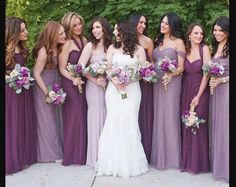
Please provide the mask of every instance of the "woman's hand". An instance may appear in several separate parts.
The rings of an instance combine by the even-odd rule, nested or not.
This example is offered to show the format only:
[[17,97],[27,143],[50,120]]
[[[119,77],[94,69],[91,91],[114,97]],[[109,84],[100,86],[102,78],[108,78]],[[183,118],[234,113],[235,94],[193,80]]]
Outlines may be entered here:
[[199,96],[195,96],[192,100],[192,103],[191,101],[190,106],[194,105],[192,106],[197,107],[198,106],[200,101],[200,97]]
[[211,89],[215,89],[215,87],[217,87],[220,83],[221,85],[222,81],[221,77],[211,77],[209,83],[209,87],[210,85]]
[[107,85],[106,78],[102,77],[104,76],[98,76],[100,77],[96,78],[96,84],[100,86],[105,87]]
[[171,74],[165,73],[165,74],[162,78],[163,81],[161,82],[165,85],[166,85],[170,83],[172,79],[173,76]]

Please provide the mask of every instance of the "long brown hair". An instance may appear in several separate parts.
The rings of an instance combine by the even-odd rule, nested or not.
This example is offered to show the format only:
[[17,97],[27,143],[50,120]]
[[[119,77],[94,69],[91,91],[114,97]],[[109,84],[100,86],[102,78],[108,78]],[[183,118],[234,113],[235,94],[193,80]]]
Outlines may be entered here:
[[[53,48],[55,41],[55,37],[56,39],[59,30],[62,25],[57,22],[53,21],[49,21],[44,28],[42,32],[39,36],[37,41],[32,51],[32,54],[34,58],[37,58],[39,50],[43,47],[45,47],[47,55],[47,59],[46,68],[48,68],[49,69],[54,67],[52,58],[53,56]],[[58,54],[61,52],[62,48],[62,44],[59,44],[57,45],[58,49]]]
[[25,41],[21,41],[19,40],[19,36],[21,32],[21,25],[23,22],[27,26],[25,21],[23,19],[16,17],[7,17],[5,21],[5,55],[6,53],[5,60],[5,66],[8,70],[8,68],[12,68],[15,66],[14,55],[16,47],[19,47],[20,52],[26,59],[28,56],[28,50],[25,45]]

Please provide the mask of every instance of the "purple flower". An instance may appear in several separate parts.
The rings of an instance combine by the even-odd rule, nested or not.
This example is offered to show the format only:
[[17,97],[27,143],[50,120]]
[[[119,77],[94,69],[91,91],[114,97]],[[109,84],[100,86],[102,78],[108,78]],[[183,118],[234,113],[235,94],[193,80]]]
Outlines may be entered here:
[[76,73],[77,73],[81,75],[83,73],[83,69],[81,65],[79,63],[76,67]]
[[60,89],[60,85],[56,83],[57,84],[54,84],[52,89],[54,92],[58,92]]
[[22,86],[23,84],[22,80],[16,80],[16,85],[18,88]]
[[190,115],[188,114],[190,114],[188,110],[186,110],[182,112],[182,118],[187,118],[185,117]]
[[28,77],[28,70],[24,68],[25,69],[22,68],[21,72],[20,72],[23,77]]

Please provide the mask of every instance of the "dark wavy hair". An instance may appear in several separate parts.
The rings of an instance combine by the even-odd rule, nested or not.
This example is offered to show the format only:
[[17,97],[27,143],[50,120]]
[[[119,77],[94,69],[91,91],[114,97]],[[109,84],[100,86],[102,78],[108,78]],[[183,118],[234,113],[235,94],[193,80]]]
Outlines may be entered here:
[[121,47],[123,43],[123,45],[122,50],[123,48],[124,54],[130,55],[132,59],[134,56],[134,52],[136,49],[137,45],[136,45],[138,42],[138,38],[136,30],[133,24],[131,24],[127,21],[120,23],[120,26],[116,25],[118,26],[118,32],[120,36],[121,42]]
[[165,16],[167,16],[168,22],[168,23],[170,27],[171,32],[170,33],[170,37],[173,36],[177,38],[183,39],[182,26],[181,20],[179,16],[176,13],[172,12],[168,12],[161,16],[159,23],[159,25],[157,27],[157,36],[154,43],[155,47],[157,47],[161,44],[163,44],[164,34],[160,32],[161,24],[162,21]]
[[134,24],[135,28],[136,28],[139,22],[141,17],[143,16],[146,20],[146,27],[143,33],[145,36],[148,36],[148,21],[145,15],[143,14],[133,14],[129,16],[129,19],[128,19],[131,24]]
[[27,29],[27,25],[25,21],[25,20],[22,19],[17,17],[7,17],[5,21],[5,62],[5,66],[7,69],[10,68],[14,68],[15,64],[14,57],[15,50],[18,45],[20,52],[24,57],[26,60],[29,54],[29,51],[25,44],[25,41],[21,41],[19,40],[19,36],[21,32],[21,24],[24,23]]
[[[223,48],[222,54],[223,58],[227,58],[229,54],[229,18],[225,16],[221,16],[217,18],[214,22],[212,28],[212,35],[214,31],[214,26],[216,25],[220,26],[222,30],[227,36],[227,41]],[[213,50],[212,55],[213,57],[217,51],[217,50],[219,43],[215,38],[214,36],[212,39],[212,46]]]
[[193,23],[189,25],[186,32],[185,36],[185,40],[186,52],[188,55],[190,52],[191,46],[191,42],[189,40],[189,36],[193,30],[195,26],[199,26],[202,30],[203,34],[203,38],[200,44],[201,45],[207,44],[206,43],[205,41],[206,33],[202,25],[198,23]]
[[107,20],[103,18],[98,17],[94,19],[93,19],[90,25],[89,32],[89,39],[93,45],[94,46],[96,47],[100,40],[96,39],[94,36],[92,32],[93,28],[93,24],[98,21],[101,25],[102,26],[102,30],[104,33],[104,38],[103,42],[104,48],[104,52],[107,52],[108,47],[111,45],[112,41],[112,30],[110,25]]

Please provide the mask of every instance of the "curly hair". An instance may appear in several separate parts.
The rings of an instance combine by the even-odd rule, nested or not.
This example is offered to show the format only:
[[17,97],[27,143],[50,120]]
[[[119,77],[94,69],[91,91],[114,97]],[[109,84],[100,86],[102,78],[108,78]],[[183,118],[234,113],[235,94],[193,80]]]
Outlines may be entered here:
[[[35,59],[37,58],[39,50],[43,47],[45,47],[47,55],[47,59],[46,68],[49,69],[54,68],[53,61],[52,62],[53,52],[53,46],[55,42],[55,37],[56,39],[59,30],[62,25],[54,21],[49,21],[46,25],[43,30],[40,34],[36,43],[32,51],[32,54]],[[59,44],[57,46],[59,54],[61,52],[63,44]]]
[[154,43],[155,47],[157,47],[161,44],[163,44],[164,34],[160,32],[161,24],[161,23],[165,16],[167,16],[168,22],[168,23],[170,27],[171,32],[170,33],[170,37],[173,36],[177,38],[183,39],[182,26],[182,24],[180,18],[176,13],[172,12],[168,12],[161,16],[158,27],[157,28],[157,36]]
[[14,68],[16,62],[14,60],[14,55],[16,47],[19,47],[20,52],[24,57],[26,60],[29,54],[29,51],[25,44],[25,41],[23,41],[19,40],[19,36],[21,32],[21,24],[24,23],[27,28],[27,25],[25,21],[25,20],[22,19],[17,17],[7,17],[5,21],[5,61],[5,65],[6,69],[9,69]]
[[110,26],[110,25],[107,20],[103,18],[98,17],[94,19],[91,22],[89,30],[89,39],[93,45],[94,46],[96,47],[100,40],[95,38],[92,32],[93,30],[93,26],[95,22],[99,22],[101,24],[103,33],[104,33],[103,46],[104,44],[104,52],[107,52],[108,47],[111,45],[112,41],[112,30]]
[[[76,18],[77,18],[81,21],[82,25],[82,29],[81,30],[83,31],[84,26],[84,22],[83,17],[78,14],[74,12],[71,12],[67,13],[63,16],[61,20],[61,24],[62,24],[65,30],[66,36],[67,39],[71,39],[73,36],[72,30],[73,28],[73,23]],[[81,34],[79,35],[83,36],[83,32],[81,32]]]
[[135,28],[136,28],[139,22],[141,17],[143,16],[146,20],[146,25],[145,23],[146,27],[143,32],[144,35],[147,36],[148,36],[148,21],[145,15],[143,14],[133,14],[129,16],[129,19],[128,19],[131,24],[134,24]]
[[[220,27],[221,27],[222,31],[227,35],[227,41],[223,48],[222,54],[223,58],[227,58],[229,54],[229,18],[225,16],[221,16],[217,18],[214,22],[212,28],[212,34],[214,31],[214,26],[217,25]],[[219,43],[214,36],[212,39],[212,46],[213,50],[212,55],[213,57],[217,51],[217,50]]]
[[203,34],[203,38],[200,44],[203,45],[206,43],[205,40],[206,34],[204,29],[202,25],[198,23],[193,23],[188,26],[185,36],[186,34],[185,39],[186,53],[189,54],[191,49],[191,42],[189,40],[189,36],[193,30],[195,26],[199,26],[202,30]]
[[124,54],[126,54],[130,55],[133,59],[134,55],[134,51],[136,50],[137,46],[136,44],[138,43],[138,38],[136,30],[133,24],[132,24],[127,21],[123,21],[125,22],[118,22],[117,24],[117,28],[121,41],[119,42],[115,42],[114,47],[116,48],[120,48],[122,46],[123,51],[124,49]]

